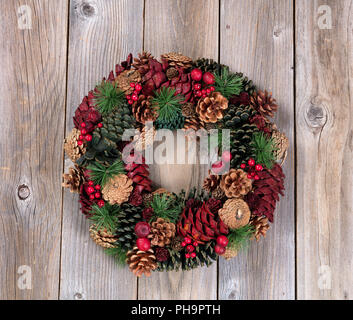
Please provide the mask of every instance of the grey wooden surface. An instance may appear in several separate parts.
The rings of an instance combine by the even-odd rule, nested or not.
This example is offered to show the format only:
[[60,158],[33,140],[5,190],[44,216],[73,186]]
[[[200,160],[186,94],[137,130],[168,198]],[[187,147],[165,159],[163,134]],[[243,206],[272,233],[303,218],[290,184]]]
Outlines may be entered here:
[[[0,112],[0,270],[0,299],[297,299],[352,299],[353,292],[353,245],[352,143],[352,75],[353,71],[352,0],[325,1],[285,0],[25,0],[0,2],[1,47],[0,52]],[[80,214],[77,196],[61,189],[61,174],[68,165],[61,148],[63,138],[71,129],[73,112],[88,91],[130,52],[136,54],[144,49],[150,51],[156,56],[173,50],[182,52],[194,58],[205,56],[229,65],[235,71],[243,71],[262,89],[271,89],[280,106],[276,122],[291,140],[291,148],[284,168],[286,176],[286,194],[276,212],[275,221],[266,238],[230,262],[221,261],[211,267],[188,272],[158,273],[149,278],[135,279],[127,268],[120,269],[89,238],[87,220]],[[175,191],[200,184],[206,172],[203,166],[153,165],[150,170],[155,183]],[[332,27],[327,29],[330,21],[321,18],[329,12],[332,18]],[[27,30],[28,18],[30,13],[32,25]]]

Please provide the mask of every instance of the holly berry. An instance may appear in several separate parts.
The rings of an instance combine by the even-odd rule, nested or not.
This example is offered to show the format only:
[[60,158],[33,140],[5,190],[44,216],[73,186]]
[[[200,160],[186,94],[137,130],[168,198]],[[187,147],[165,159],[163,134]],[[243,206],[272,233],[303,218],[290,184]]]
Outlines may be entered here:
[[188,259],[191,257],[189,253],[185,254],[185,257]]
[[93,195],[95,195],[95,198],[99,199],[101,196],[102,195],[98,192],[97,192]]
[[246,168],[246,164],[244,163],[243,162],[240,166],[241,169],[245,169]]
[[255,170],[258,171],[262,171],[263,169],[262,165],[258,164],[255,166]]
[[103,127],[103,123],[98,123],[98,127],[101,128]]
[[138,238],[143,238],[148,236],[150,232],[151,229],[149,224],[146,222],[138,222],[135,226],[135,232]]
[[191,244],[192,240],[190,238],[187,237],[183,240],[187,243],[185,244]]
[[255,172],[252,172],[250,173],[253,178],[255,176]]
[[253,166],[255,165],[255,160],[251,158],[251,159],[248,160],[248,165],[252,167]]
[[94,182],[92,181],[90,181],[88,182],[89,186],[93,186],[94,184]]
[[194,86],[194,90],[200,90],[201,88],[201,84],[200,83],[196,83]]
[[87,130],[85,129],[81,129],[81,134],[83,135],[87,134]]
[[82,140],[78,140],[78,142],[77,142],[80,147],[83,143],[83,141]]
[[215,91],[215,87],[213,86],[212,85],[209,89],[211,90],[211,92]]
[[202,72],[201,70],[196,68],[197,69],[193,69],[191,72],[191,78],[195,81],[200,81],[202,78]]
[[150,249],[151,245],[150,240],[144,237],[142,237],[137,239],[136,244],[139,250],[142,251],[146,251]]
[[131,98],[133,101],[137,101],[138,100],[138,96],[135,94],[133,94]]
[[214,84],[215,80],[215,78],[213,74],[209,72],[205,72],[207,73],[204,73],[203,78],[203,82],[208,85]]
[[206,95],[206,90],[204,89],[201,90],[202,95]]
[[104,200],[99,200],[97,203],[100,208],[102,208],[105,204]]
[[135,88],[138,92],[139,91],[142,89],[142,86],[139,84],[136,84]]
[[226,249],[226,248],[217,244],[215,246],[215,250],[216,254],[221,255],[223,255],[225,253]]
[[183,248],[184,247],[187,245],[185,241],[184,240],[181,244]]
[[196,241],[194,241],[193,244],[194,247],[197,247],[198,246],[198,242]]
[[187,251],[189,252],[193,252],[195,249],[192,245],[188,245],[186,248]]
[[251,174],[248,174],[247,177],[248,179],[252,179],[252,178]]
[[190,254],[191,258],[195,258],[196,257],[196,253],[194,252],[193,252]]
[[95,198],[93,194],[90,194],[89,198],[91,199],[89,200],[94,200]]
[[207,88],[206,91],[207,94],[210,94],[211,92],[210,88]]
[[230,162],[230,161],[232,158],[231,152],[227,150],[223,152],[222,156],[222,160],[225,162]]
[[223,235],[219,235],[221,236],[218,236],[216,240],[218,245],[223,246],[221,247],[225,247],[227,246],[229,241],[227,237]]
[[130,87],[134,88],[135,87],[135,83],[131,82],[130,85]]
[[90,185],[87,189],[87,192],[91,194],[94,193],[95,189],[91,186]]
[[131,95],[126,95],[126,99],[129,100],[131,99]]
[[87,127],[85,126],[87,125],[83,122],[79,125],[83,128]]
[[95,188],[96,190],[100,190],[101,188],[101,186],[100,185],[96,185]]
[[257,175],[255,175],[254,178],[255,180],[259,180],[261,178]]
[[88,134],[85,136],[85,140],[87,141],[91,141],[92,140],[92,136]]
[[202,94],[202,98],[206,98],[208,96],[206,94]]
[[79,140],[83,140],[84,139],[83,135],[80,135],[79,138]]
[[129,101],[128,99],[128,104],[132,105],[134,102],[131,98]]
[[197,95],[195,96],[201,97],[202,96],[202,92],[199,90],[198,91],[197,90],[195,94]]

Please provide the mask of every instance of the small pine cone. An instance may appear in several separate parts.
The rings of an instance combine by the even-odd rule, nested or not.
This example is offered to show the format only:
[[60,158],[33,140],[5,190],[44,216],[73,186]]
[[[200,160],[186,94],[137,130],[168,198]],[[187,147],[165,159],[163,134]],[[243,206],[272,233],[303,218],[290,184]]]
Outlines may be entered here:
[[152,97],[147,97],[142,94],[141,94],[138,99],[138,100],[133,103],[132,108],[132,112],[136,120],[137,121],[143,124],[148,121],[154,121],[158,118],[158,113],[152,108],[152,104],[151,101]]
[[225,198],[225,194],[223,190],[218,186],[213,192],[212,190],[212,198],[216,199],[221,200]]
[[187,118],[194,118],[196,115],[195,105],[192,103],[184,103],[181,108],[182,111],[182,115]]
[[178,67],[182,67],[186,69],[190,68],[192,65],[192,59],[188,57],[183,55],[180,53],[171,52],[161,55],[162,62],[163,61],[164,61],[168,62],[169,66]]
[[70,167],[69,169],[69,173],[64,173],[63,176],[63,181],[62,186],[66,188],[70,188],[70,192],[75,193],[80,193],[80,188],[83,183],[84,183],[85,179],[83,172],[83,171],[80,167],[76,166],[74,167]]
[[149,206],[153,199],[153,194],[149,192],[147,193],[143,193],[142,197],[144,206],[147,207]]
[[170,255],[168,249],[159,247],[158,247],[154,249],[156,258],[157,261],[162,262],[167,261],[169,259]]
[[133,272],[135,276],[140,277],[144,274],[148,277],[151,275],[151,271],[155,270],[157,267],[156,258],[152,249],[150,249],[147,251],[139,251],[137,247],[134,247],[133,249],[127,252],[127,257],[126,262],[129,266],[130,270]]
[[173,250],[178,252],[182,250],[183,248],[182,244],[183,240],[182,238],[183,237],[178,236],[174,237],[170,245],[170,246]]
[[141,152],[146,149],[153,145],[155,134],[156,136],[156,132],[152,126],[152,128],[148,128],[146,132],[146,127],[143,127],[142,131],[141,133],[134,136],[134,149],[137,151]]
[[277,106],[276,101],[272,96],[272,92],[268,93],[267,91],[263,92],[264,91],[257,91],[259,92],[254,92],[252,96],[250,98],[250,103],[254,108],[257,111],[263,116],[266,117],[273,117],[278,108],[278,104]]
[[151,232],[149,236],[148,234],[148,238],[151,239],[151,244],[154,246],[164,247],[165,245],[169,245],[174,237],[176,232],[176,228],[175,224],[168,222],[167,222],[162,218],[157,218],[157,220],[151,223]]
[[260,217],[261,216],[256,216],[251,222],[251,224],[255,227],[255,231],[254,238],[258,241],[260,240],[261,236],[265,237],[266,235],[267,230],[270,228],[268,218],[264,216]]
[[272,132],[272,139],[274,143],[275,150],[274,152],[276,160],[281,161],[282,163],[284,162],[286,158],[287,152],[289,145],[289,140],[284,133],[282,133],[277,130],[276,130]]
[[170,68],[168,68],[166,72],[166,75],[169,80],[170,80],[178,76],[179,74],[178,70],[176,68],[172,67]]
[[205,98],[199,100],[196,108],[196,112],[198,113],[201,120],[207,123],[208,122],[215,123],[219,120],[223,118],[223,111],[228,108],[228,100],[218,92],[213,92]]
[[136,70],[125,70],[116,77],[115,82],[117,86],[120,90],[124,91],[127,95],[132,93],[135,89],[130,86],[131,81],[132,82],[136,83],[141,81],[141,74]]
[[219,215],[221,219],[224,223],[226,225],[231,229],[237,229],[244,226],[248,224],[250,219],[250,210],[246,202],[241,199],[228,199],[223,206],[219,211]]
[[220,176],[218,175],[214,175],[209,173],[209,174],[205,179],[203,183],[203,189],[207,191],[207,192],[211,192],[215,190],[218,186],[220,181]]
[[226,248],[226,250],[224,254],[221,256],[223,257],[227,260],[229,260],[237,256],[238,251],[234,249],[230,248]]
[[90,236],[95,243],[100,246],[104,248],[115,248],[119,245],[116,244],[118,240],[119,240],[117,236],[116,236],[104,229],[105,230],[97,230],[97,229],[96,225],[91,225],[89,232],[90,232]]
[[142,76],[146,74],[149,70],[149,61],[155,58],[150,54],[152,53],[146,52],[145,51],[143,52],[138,54],[138,57],[140,58],[134,58],[134,61],[132,65]]
[[228,198],[239,198],[245,196],[252,188],[252,180],[247,177],[247,173],[240,169],[231,169],[227,174],[223,175],[220,184],[220,186],[223,190]]
[[133,181],[124,174],[120,174],[111,178],[105,185],[102,190],[103,198],[111,204],[121,204],[124,202],[128,201],[130,195],[133,189],[132,185]]
[[64,149],[69,158],[74,162],[75,162],[85,154],[86,150],[86,142],[85,144],[84,140],[82,145],[78,145],[79,137],[81,135],[80,131],[75,128],[73,128],[71,132],[68,136],[64,141]]

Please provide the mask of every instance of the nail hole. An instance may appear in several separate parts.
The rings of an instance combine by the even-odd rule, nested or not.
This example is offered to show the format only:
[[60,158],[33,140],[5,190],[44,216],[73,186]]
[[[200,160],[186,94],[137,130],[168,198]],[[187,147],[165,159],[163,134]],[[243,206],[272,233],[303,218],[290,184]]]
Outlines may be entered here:
[[29,187],[23,184],[18,187],[18,198],[19,196],[20,200],[24,200],[28,198],[30,194],[30,192]]

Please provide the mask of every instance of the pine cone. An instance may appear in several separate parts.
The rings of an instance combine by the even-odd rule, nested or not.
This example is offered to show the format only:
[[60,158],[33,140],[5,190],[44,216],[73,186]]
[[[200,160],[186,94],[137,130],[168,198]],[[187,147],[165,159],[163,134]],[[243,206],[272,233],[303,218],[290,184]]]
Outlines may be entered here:
[[289,146],[289,140],[284,133],[279,132],[279,131],[276,130],[272,132],[272,138],[274,143],[275,151],[275,159],[278,160],[279,160],[283,163],[286,157],[288,148]]
[[277,101],[272,97],[272,92],[268,93],[267,91],[263,92],[264,91],[260,91],[253,93],[253,94],[250,98],[250,102],[254,109],[259,112],[262,116],[267,117],[273,117],[278,108],[278,106],[275,102]]
[[210,170],[209,173],[209,174],[205,179],[203,183],[203,189],[207,191],[207,192],[211,192],[215,190],[218,186],[220,181],[220,177],[221,176],[217,175],[210,174]]
[[272,129],[270,123],[269,125],[268,120],[261,115],[259,114],[257,114],[251,118],[250,121],[251,124],[255,124],[259,130],[260,131],[264,132],[264,134],[268,137],[270,137],[272,133]]
[[145,207],[148,207],[152,201],[153,199],[153,194],[149,192],[145,193],[144,192],[142,196],[143,198],[143,203]]
[[212,59],[200,58],[202,59],[198,59],[194,62],[193,67],[196,68],[200,69],[203,73],[208,72],[210,72],[216,74],[221,74],[222,69],[227,66],[220,64]]
[[141,55],[139,52],[138,57],[140,58],[134,58],[134,61],[132,65],[143,77],[149,70],[149,66],[148,64],[150,60],[154,59],[154,58],[151,54],[151,53],[143,51]]
[[118,89],[122,90],[127,95],[131,94],[134,90],[135,89],[130,86],[130,83],[134,83],[141,82],[141,74],[136,70],[125,70],[116,77],[115,82],[116,84]]
[[79,193],[80,191],[81,186],[85,181],[83,171],[80,167],[76,166],[74,167],[70,167],[69,169],[69,173],[64,173],[63,176],[63,181],[62,186],[66,188],[70,188],[70,192],[75,193]]
[[128,201],[130,194],[133,189],[132,185],[133,181],[127,176],[123,174],[119,174],[111,178],[104,186],[102,190],[103,198],[111,204],[121,204],[124,202]]
[[206,202],[206,204],[211,212],[215,215],[217,215],[219,210],[222,206],[222,201],[214,198],[209,198]]
[[267,230],[270,228],[268,218],[264,217],[265,216],[261,217],[257,216],[258,217],[254,217],[254,218],[251,222],[251,223],[255,228],[254,238],[258,241],[260,240],[261,236],[261,234],[264,238],[266,235]]
[[234,249],[227,247],[225,253],[221,256],[227,260],[229,260],[237,256],[238,251]]
[[215,199],[221,200],[225,198],[225,194],[223,190],[219,186],[214,190],[212,192],[212,197]]
[[135,276],[140,277],[144,274],[148,277],[151,275],[151,271],[155,270],[157,267],[156,258],[152,249],[150,249],[147,251],[139,251],[137,247],[134,247],[133,250],[128,251],[126,261],[129,266],[130,270],[134,273]]
[[251,95],[257,90],[255,85],[254,84],[252,80],[248,79],[249,78],[243,75],[245,74],[238,72],[236,72],[236,75],[241,78],[242,78],[242,86],[244,91],[250,95]]
[[154,140],[156,133],[156,132],[153,127],[146,130],[147,127],[143,127],[142,131],[139,134],[134,136],[134,149],[139,152],[141,152],[153,146]]
[[163,120],[160,118],[157,119],[155,123],[156,129],[164,129],[175,130],[180,129],[184,127],[185,120],[184,116],[182,116],[181,112],[177,112],[173,118],[171,118]]
[[140,193],[145,190],[146,191],[151,191],[151,186],[152,182],[149,178],[149,173],[148,168],[149,168],[147,164],[145,164],[145,158],[141,156],[140,161],[141,163],[130,162],[125,165],[125,169],[127,173],[128,178],[130,178],[136,186]]
[[80,134],[81,135],[80,131],[75,128],[74,127],[68,137],[64,140],[64,149],[69,158],[74,162],[75,162],[85,154],[86,150],[86,144],[84,141],[82,145],[78,144]]
[[143,199],[140,191],[139,188],[135,187],[131,193],[128,201],[131,205],[138,206],[142,205],[143,201]]
[[177,67],[181,67],[185,69],[187,69],[191,67],[192,65],[192,59],[179,53],[171,52],[172,53],[168,53],[161,55],[162,62],[163,61],[164,61],[168,62],[169,66]]
[[177,236],[173,238],[171,243],[170,246],[174,251],[179,251],[183,250],[182,241],[183,243],[183,238],[182,238],[178,236]]
[[192,103],[184,103],[181,108],[182,111],[182,115],[187,118],[194,118],[196,115],[195,105]]
[[90,236],[95,243],[100,246],[104,248],[115,248],[119,246],[116,243],[118,240],[117,236],[114,235],[106,230],[98,230],[96,226],[97,225],[91,225],[89,232],[90,232]]
[[228,108],[228,100],[224,97],[218,92],[213,92],[208,96],[199,100],[196,108],[196,112],[198,113],[201,120],[207,122],[215,123],[219,120],[223,118],[223,114],[222,112]]
[[191,129],[191,133],[193,131],[197,131],[203,128],[204,127],[204,123],[201,121],[199,119],[196,115],[194,118],[186,118],[184,122],[184,125],[183,130],[186,131],[186,135]]
[[166,75],[169,80],[170,80],[178,76],[179,74],[178,70],[176,68],[172,67],[170,68],[168,68],[166,72]]
[[138,99],[132,106],[132,111],[134,116],[136,120],[137,121],[143,124],[147,121],[152,121],[152,122],[156,120],[158,116],[158,113],[152,108],[152,104],[151,102],[152,98],[151,96],[147,97],[145,95],[141,94]]
[[236,199],[232,198],[234,199],[229,199],[225,202],[223,206],[219,211],[219,215],[223,222],[231,229],[237,229],[246,225],[249,223],[250,215],[250,210],[246,202],[241,199]]
[[252,186],[252,180],[247,177],[247,173],[240,169],[231,169],[227,174],[223,175],[220,184],[220,186],[223,190],[228,198],[239,198],[244,196],[251,190]]
[[175,224],[166,221],[162,218],[157,218],[157,220],[151,223],[151,232],[148,236],[149,239],[151,239],[151,245],[156,246],[163,247],[170,244],[175,235],[176,229]]
[[161,63],[154,59],[149,59],[148,66],[148,72],[145,73],[143,77],[142,82],[143,85],[141,93],[145,96],[150,96],[154,94],[154,91],[160,88],[162,84],[166,82],[167,80],[166,74],[165,74],[163,66]]
[[239,126],[240,124],[247,123],[249,122],[249,118],[253,117],[256,113],[256,112],[252,107],[247,105],[246,107],[245,105],[235,106],[234,104],[230,104],[228,108],[225,112],[223,120],[224,126],[226,128],[228,128],[232,129]]

